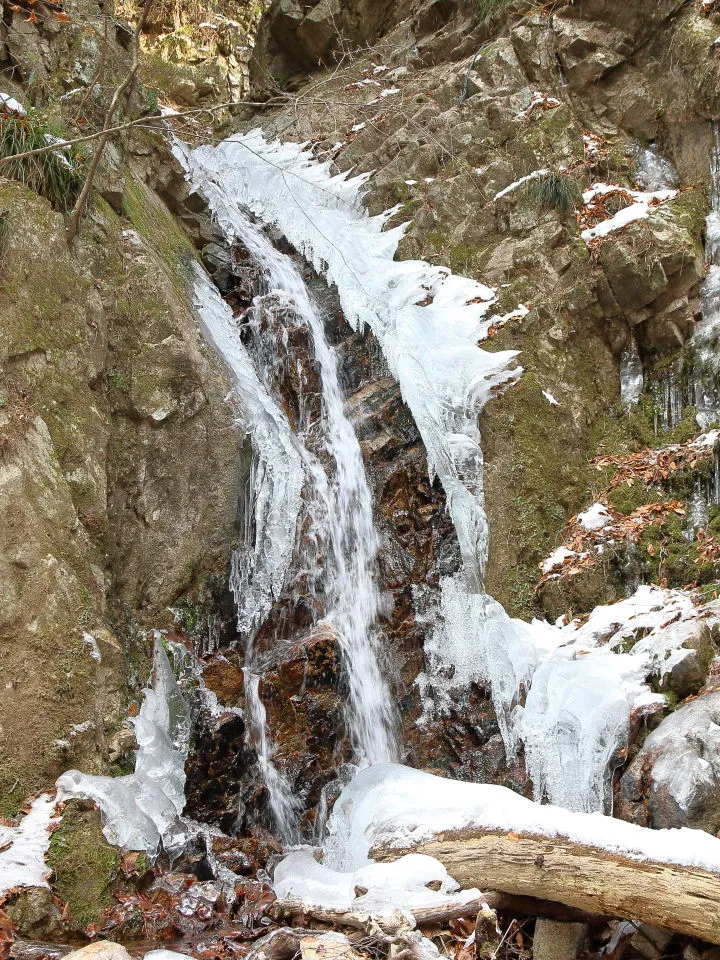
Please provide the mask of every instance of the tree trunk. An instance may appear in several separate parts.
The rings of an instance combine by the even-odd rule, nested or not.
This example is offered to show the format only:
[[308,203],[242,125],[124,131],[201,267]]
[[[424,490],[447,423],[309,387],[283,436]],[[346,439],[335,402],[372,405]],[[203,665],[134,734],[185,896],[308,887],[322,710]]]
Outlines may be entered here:
[[371,853],[372,858],[382,861],[394,860],[409,852],[426,854],[437,858],[457,881],[465,886],[556,901],[585,911],[653,924],[720,945],[720,875],[699,869],[667,863],[641,861],[597,847],[582,845],[560,837],[483,831],[479,828],[454,834],[445,833],[443,837],[405,850],[377,847]]

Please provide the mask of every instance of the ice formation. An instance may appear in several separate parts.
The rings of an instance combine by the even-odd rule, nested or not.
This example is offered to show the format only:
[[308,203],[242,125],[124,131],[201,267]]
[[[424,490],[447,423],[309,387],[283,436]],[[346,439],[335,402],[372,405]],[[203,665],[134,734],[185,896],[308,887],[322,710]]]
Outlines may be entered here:
[[0,898],[14,887],[47,886],[48,868],[44,859],[49,845],[50,837],[49,831],[53,821],[53,813],[56,802],[55,796],[42,794],[33,801],[28,812],[24,815],[18,826],[11,826],[0,824]]
[[[360,858],[346,869],[318,863],[310,849],[302,849],[289,854],[276,867],[273,884],[276,894],[281,898],[298,898],[304,903],[344,910],[351,910],[376,916],[391,913],[398,909],[410,910],[468,901],[480,896],[477,889],[459,891],[459,885],[452,879],[439,861],[426,855],[410,854],[392,863],[373,863],[365,856],[363,863]],[[359,887],[368,892],[358,896],[355,891]],[[388,764],[380,764],[371,769],[384,769]],[[429,883],[439,886],[437,890],[427,887]]]
[[643,148],[638,146],[636,164],[635,179],[641,188],[646,191],[654,191],[678,188],[679,183],[677,172],[670,161],[659,153],[655,147]]
[[601,503],[595,503],[578,515],[577,520],[581,527],[585,530],[589,532],[597,531],[603,529],[611,521],[611,517],[605,505]]
[[714,712],[710,704],[706,703],[707,698],[699,698],[667,717],[647,738],[643,746],[643,753],[649,757],[658,756],[649,768],[654,791],[661,786],[671,795],[681,810],[687,811],[695,799],[716,792],[720,752],[720,728],[714,720]]
[[[359,771],[338,797],[330,818],[328,835],[323,848],[323,863],[319,863],[309,848],[292,852],[275,869],[274,888],[279,898],[296,898],[307,904],[380,916],[399,908],[409,910],[477,898],[478,890],[459,890],[442,865],[431,856],[409,853],[390,863],[375,863],[369,858],[372,847],[382,845],[397,849],[412,848],[450,832],[476,828],[487,830],[566,838],[576,843],[596,846],[637,860],[667,862],[716,871],[720,870],[720,840],[693,829],[652,830],[596,813],[573,813],[559,807],[538,804],[502,786],[454,781],[394,763],[384,763]],[[356,887],[368,891],[356,896]],[[433,892],[426,884],[440,887]]]
[[396,848],[412,847],[432,839],[441,833],[477,827],[500,831],[564,837],[576,843],[593,845],[637,860],[667,862],[720,872],[720,840],[703,831],[685,828],[653,830],[599,814],[573,813],[558,807],[538,804],[504,787],[455,781],[396,764],[384,764],[359,772],[338,798],[330,823],[330,836],[325,846],[326,858],[330,865],[357,869],[373,846],[384,844]]
[[284,586],[292,558],[305,475],[301,456],[286,417],[260,380],[250,357],[242,343],[231,311],[205,273],[198,267],[193,288],[194,304],[206,335],[226,364],[232,376],[241,422],[250,435],[255,456],[251,483],[253,509],[245,512],[254,522],[246,531],[245,542],[232,555],[231,587],[235,597],[239,630],[248,633],[262,623]]
[[4,110],[16,113],[20,116],[26,116],[26,111],[22,104],[8,94],[0,91],[0,105]]
[[396,209],[369,218],[363,207],[361,192],[368,176],[330,176],[329,163],[317,163],[302,144],[267,142],[259,131],[230,138],[216,147],[200,147],[187,156],[190,182],[206,197],[217,216],[222,207],[250,209],[263,223],[279,227],[291,243],[337,286],[346,319],[357,328],[368,322],[413,414],[428,453],[430,473],[441,479],[458,535],[469,587],[479,591],[487,555],[487,526],[482,497],[482,457],[477,420],[478,411],[496,387],[520,374],[507,371],[515,352],[487,353],[476,346],[487,330],[486,310],[495,297],[491,288],[422,261],[393,261],[393,257],[406,227],[382,230]]
[[642,362],[637,345],[637,341],[633,333],[628,346],[621,356],[620,369],[621,401],[626,408],[634,406],[639,402],[644,386],[644,374]]
[[134,722],[138,746],[134,773],[122,777],[94,776],[75,770],[67,771],[57,780],[58,798],[85,797],[94,800],[102,811],[104,823],[103,832],[111,843],[129,850],[142,850],[154,855],[162,844],[169,850],[185,839],[185,829],[179,819],[185,804],[185,778],[184,765],[188,750],[190,729],[189,711],[178,685],[160,639],[156,637],[154,649],[154,680],[152,688],[145,691],[145,698],[139,713]]

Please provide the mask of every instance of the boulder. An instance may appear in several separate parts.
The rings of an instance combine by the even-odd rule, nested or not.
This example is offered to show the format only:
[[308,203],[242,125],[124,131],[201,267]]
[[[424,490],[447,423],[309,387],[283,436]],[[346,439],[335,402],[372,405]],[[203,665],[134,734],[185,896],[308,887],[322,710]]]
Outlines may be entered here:
[[620,817],[658,828],[692,827],[716,834],[720,828],[720,692],[716,691],[702,696],[685,704],[665,718],[647,738],[641,750],[622,778],[617,812]]
[[110,941],[97,941],[67,955],[74,960],[130,960],[130,956],[127,950],[120,944]]

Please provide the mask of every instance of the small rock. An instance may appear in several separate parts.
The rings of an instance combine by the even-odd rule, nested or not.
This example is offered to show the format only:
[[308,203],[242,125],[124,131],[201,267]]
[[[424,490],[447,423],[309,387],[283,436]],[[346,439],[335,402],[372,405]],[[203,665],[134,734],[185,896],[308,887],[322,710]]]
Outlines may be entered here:
[[536,922],[533,943],[533,960],[575,960],[582,948],[587,937],[588,929],[587,925],[578,923],[569,923],[539,918]]
[[130,956],[127,950],[120,944],[109,941],[100,941],[91,944],[69,954],[67,959],[78,960],[130,960]]
[[672,932],[662,928],[643,923],[632,937],[630,941],[633,948],[647,960],[658,960],[665,955],[665,949],[673,936]]

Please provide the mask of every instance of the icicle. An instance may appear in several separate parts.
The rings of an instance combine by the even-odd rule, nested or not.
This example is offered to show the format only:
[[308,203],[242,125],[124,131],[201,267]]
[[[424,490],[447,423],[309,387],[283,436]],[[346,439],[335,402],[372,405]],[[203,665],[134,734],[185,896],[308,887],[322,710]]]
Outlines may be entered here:
[[636,338],[632,335],[628,347],[621,357],[620,368],[621,401],[625,407],[636,406],[642,394],[644,383],[644,377],[642,363],[639,353]]
[[186,831],[178,819],[185,805],[185,776],[184,765],[189,746],[190,722],[188,707],[179,689],[160,639],[156,636],[154,651],[154,680],[152,688],[145,691],[145,700],[134,722],[138,745],[134,774],[121,777],[92,776],[73,769],[65,773],[57,781],[59,799],[75,796],[91,798],[100,806],[104,821],[104,834],[111,843],[129,850],[143,850],[155,855],[162,841],[166,849],[172,849],[184,840]]

